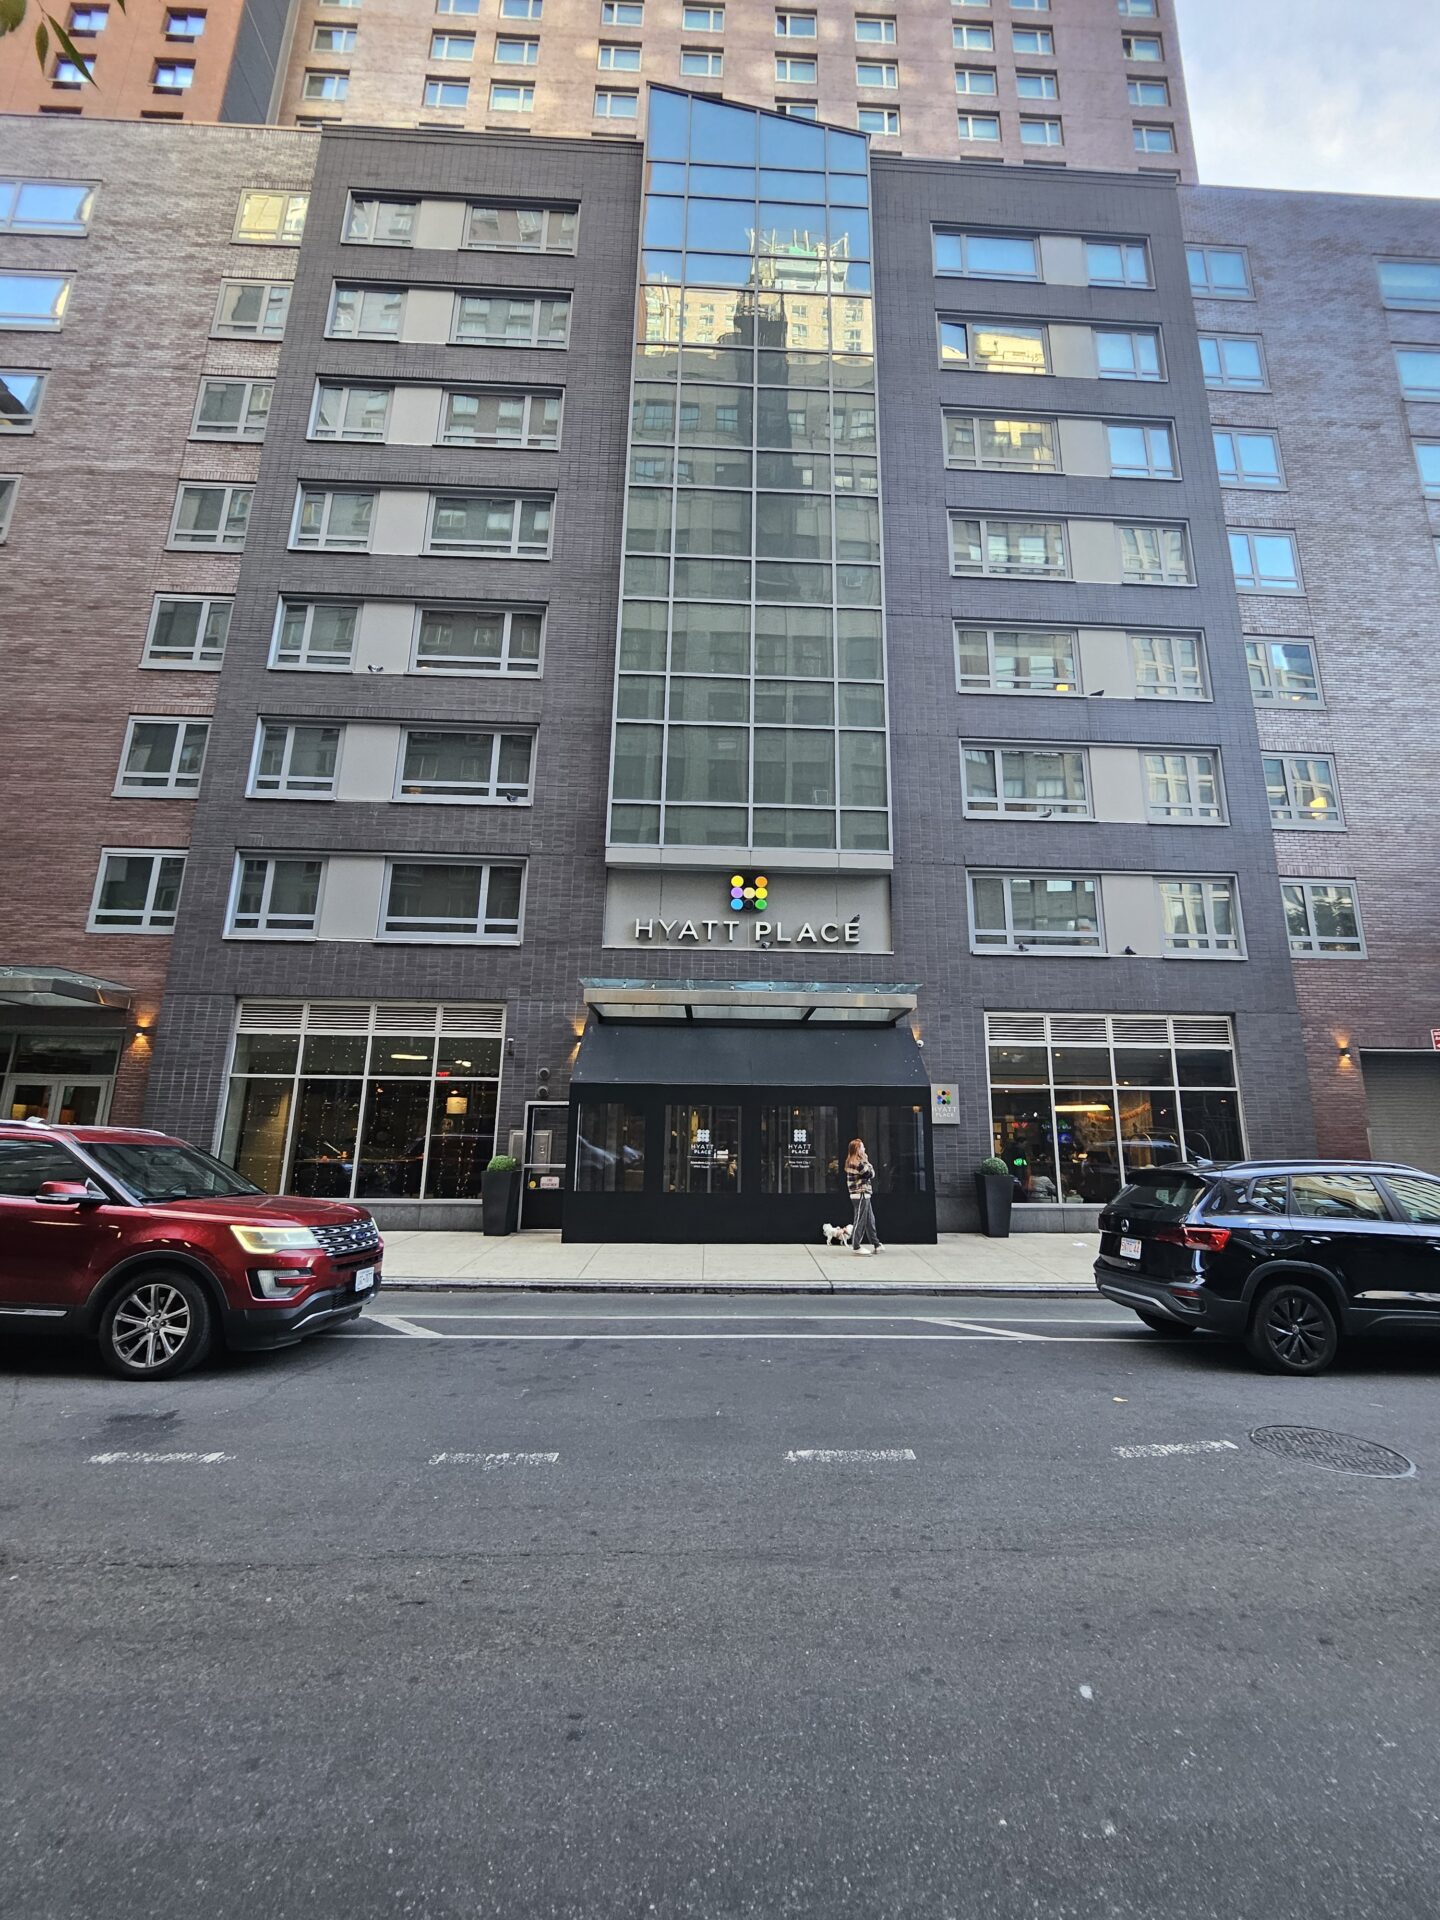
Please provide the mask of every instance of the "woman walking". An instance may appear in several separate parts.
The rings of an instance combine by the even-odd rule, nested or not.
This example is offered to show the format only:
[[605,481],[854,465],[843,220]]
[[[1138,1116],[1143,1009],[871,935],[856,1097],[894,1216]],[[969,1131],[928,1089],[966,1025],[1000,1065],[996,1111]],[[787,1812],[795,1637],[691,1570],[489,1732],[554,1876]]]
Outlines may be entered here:
[[852,1254],[883,1251],[876,1227],[872,1203],[874,1171],[863,1142],[858,1136],[849,1143],[845,1165],[847,1186],[855,1210],[851,1238]]

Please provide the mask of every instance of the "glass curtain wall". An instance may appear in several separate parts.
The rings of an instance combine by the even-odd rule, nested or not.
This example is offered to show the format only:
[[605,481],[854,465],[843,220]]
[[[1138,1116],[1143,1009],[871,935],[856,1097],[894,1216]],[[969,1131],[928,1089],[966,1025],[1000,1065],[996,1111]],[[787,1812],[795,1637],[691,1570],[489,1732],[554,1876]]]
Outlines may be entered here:
[[722,846],[733,853],[813,848],[888,853],[890,841],[867,142],[856,135],[657,88],[651,90],[615,716],[610,842],[630,846]]

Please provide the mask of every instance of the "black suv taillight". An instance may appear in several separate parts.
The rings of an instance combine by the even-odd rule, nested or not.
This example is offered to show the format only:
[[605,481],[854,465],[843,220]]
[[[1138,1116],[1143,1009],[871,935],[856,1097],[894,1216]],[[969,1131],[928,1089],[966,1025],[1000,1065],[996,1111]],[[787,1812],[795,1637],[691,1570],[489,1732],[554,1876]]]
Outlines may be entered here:
[[1153,1237],[1160,1242],[1178,1245],[1189,1250],[1221,1250],[1226,1246],[1231,1232],[1230,1228],[1193,1225],[1161,1228]]

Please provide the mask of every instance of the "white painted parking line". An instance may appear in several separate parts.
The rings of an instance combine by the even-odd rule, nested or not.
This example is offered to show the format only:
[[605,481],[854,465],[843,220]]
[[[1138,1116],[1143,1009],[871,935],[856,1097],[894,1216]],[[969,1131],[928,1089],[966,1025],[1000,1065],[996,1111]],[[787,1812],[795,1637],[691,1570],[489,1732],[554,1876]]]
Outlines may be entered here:
[[528,1467],[555,1464],[559,1458],[558,1452],[483,1453],[459,1451],[442,1451],[432,1456],[429,1463],[432,1467],[443,1465],[465,1465],[478,1466],[484,1471],[491,1471],[509,1465]]
[[113,1465],[118,1464],[197,1464],[206,1465],[234,1461],[235,1455],[221,1451],[204,1452],[192,1451],[158,1452],[139,1451],[116,1451],[98,1453],[89,1457],[87,1464]]
[[1029,1341],[1045,1341],[1049,1336],[1021,1331],[997,1320],[979,1321],[919,1316],[923,1324],[973,1332],[985,1332],[989,1338],[1024,1342]]
[[909,1448],[893,1449],[866,1449],[852,1450],[830,1449],[800,1449],[786,1452],[785,1463],[822,1464],[866,1464],[915,1462],[918,1456]]
[[373,1322],[377,1322],[404,1336],[419,1339],[438,1339],[444,1336],[418,1324],[405,1316],[389,1313],[372,1313],[367,1317]]
[[[624,1332],[591,1333],[574,1331],[536,1333],[501,1330],[482,1333],[444,1333],[413,1330],[421,1337],[450,1342],[545,1342],[571,1344],[619,1342],[707,1342],[788,1341],[948,1343],[1005,1344],[1004,1336],[994,1332],[949,1332],[938,1329],[922,1333],[828,1332],[700,1332],[690,1333]],[[1136,1344],[1135,1336],[1098,1334],[1075,1336],[1048,1335],[1018,1336],[1020,1344]],[[332,1340],[358,1340],[378,1343],[374,1333],[340,1331],[328,1336]],[[1148,1336],[1143,1342],[1146,1351],[1166,1343],[1175,1344],[1186,1336],[1178,1334],[1173,1342],[1166,1342],[1164,1336]]]
[[1226,1440],[1206,1440],[1174,1443],[1159,1443],[1129,1446],[1116,1446],[1112,1450],[1117,1457],[1128,1459],[1153,1459],[1241,1450],[1236,1443]]

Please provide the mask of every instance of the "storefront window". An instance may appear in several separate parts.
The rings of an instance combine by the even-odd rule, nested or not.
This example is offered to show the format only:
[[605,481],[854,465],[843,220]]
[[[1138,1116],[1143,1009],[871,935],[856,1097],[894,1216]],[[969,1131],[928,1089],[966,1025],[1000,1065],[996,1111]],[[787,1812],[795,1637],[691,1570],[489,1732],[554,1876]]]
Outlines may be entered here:
[[874,1188],[876,1195],[925,1192],[929,1188],[925,1149],[925,1111],[918,1105],[859,1106],[858,1113],[859,1136],[864,1142],[876,1174]]
[[620,1102],[584,1101],[580,1105],[575,1174],[576,1189],[581,1192],[636,1193],[643,1191],[645,1162],[645,1119],[642,1111]]
[[665,1169],[665,1192],[688,1194],[726,1194],[740,1191],[740,1135],[738,1107],[702,1105],[666,1106],[665,1111],[666,1164]]
[[844,1191],[845,1185],[841,1160],[838,1113],[834,1107],[805,1104],[767,1106],[761,1110],[761,1190],[768,1193],[807,1195]]

